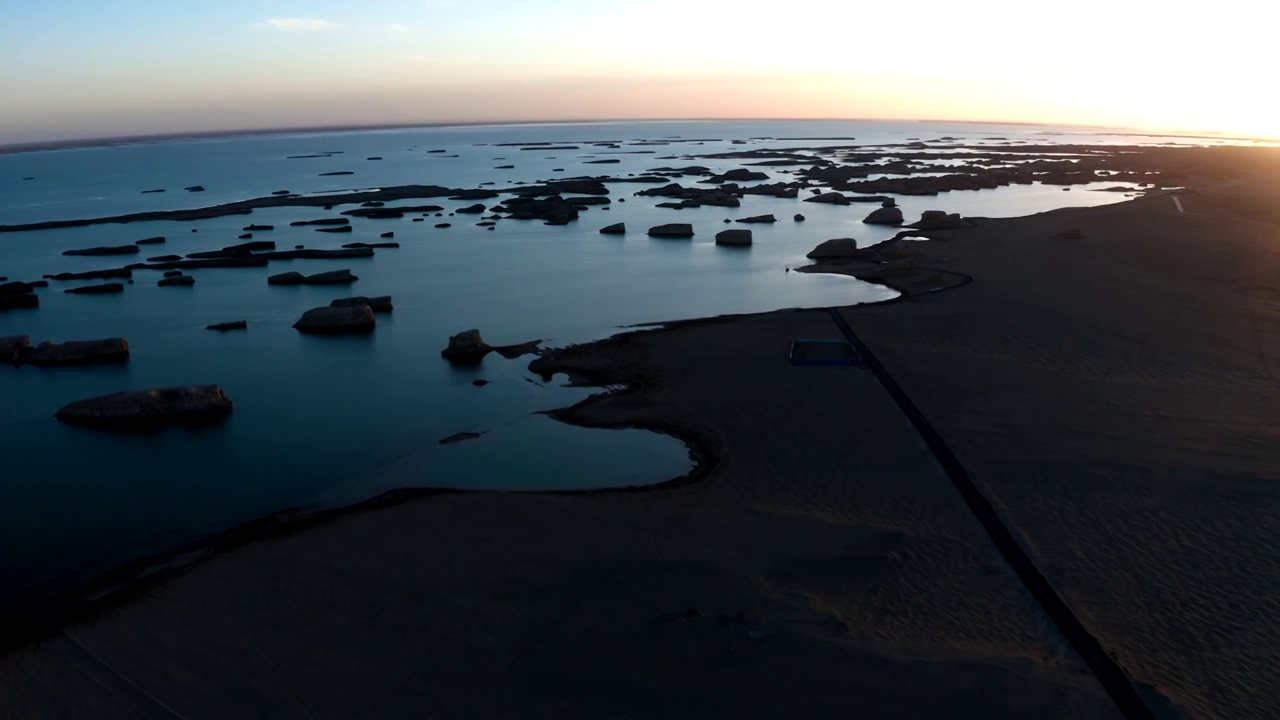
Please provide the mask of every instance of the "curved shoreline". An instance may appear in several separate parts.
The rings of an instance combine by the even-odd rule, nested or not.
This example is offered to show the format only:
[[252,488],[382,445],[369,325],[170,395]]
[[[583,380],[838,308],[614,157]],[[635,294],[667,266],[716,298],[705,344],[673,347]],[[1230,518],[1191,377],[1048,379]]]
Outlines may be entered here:
[[[96,578],[0,615],[0,657],[38,642],[74,622],[99,616],[136,598],[149,589],[198,568],[202,564],[244,546],[297,534],[358,513],[395,506],[428,496],[518,492],[512,491],[405,487],[392,489],[367,499],[338,507],[310,510],[297,506],[285,508],[168,550],[130,561]],[[873,302],[815,308],[782,308],[763,312],[731,314],[640,324],[596,341],[550,349],[529,364],[529,370],[544,377],[565,373],[573,384],[598,388],[622,385],[621,389],[595,393],[571,406],[540,412],[561,422],[583,428],[607,430],[644,430],[664,434],[684,443],[694,464],[689,473],[650,484],[610,488],[535,491],[527,494],[567,495],[643,494],[692,485],[705,480],[721,462],[708,438],[682,424],[663,420],[608,423],[587,417],[590,410],[606,402],[627,396],[638,396],[658,386],[659,380],[641,375],[634,376],[614,370],[572,365],[572,358],[577,354],[628,343],[637,335],[775,314],[858,308],[898,303],[937,291],[920,292],[901,277],[860,277],[840,259],[798,267],[797,272],[846,275],[896,290],[897,296]],[[942,270],[961,279],[942,291],[964,287],[973,281],[970,275]],[[928,233],[904,231],[896,237],[865,249],[901,242],[900,235],[924,236]]]

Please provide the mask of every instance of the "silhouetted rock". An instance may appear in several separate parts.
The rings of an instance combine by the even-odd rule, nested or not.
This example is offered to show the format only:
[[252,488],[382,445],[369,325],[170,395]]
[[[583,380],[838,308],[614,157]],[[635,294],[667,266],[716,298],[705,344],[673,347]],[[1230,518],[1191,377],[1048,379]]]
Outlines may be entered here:
[[314,231],[328,233],[349,233],[353,231],[353,227],[349,226],[322,227],[316,228]]
[[346,249],[361,248],[390,249],[399,248],[400,244],[397,242],[380,242],[374,243],[357,242],[345,244],[342,247]]
[[166,242],[166,238],[163,236],[158,236],[135,241],[135,245],[141,246],[146,245],[162,244]]
[[804,202],[819,203],[842,205],[849,205],[850,199],[844,195],[838,192],[828,192],[819,194],[804,200]]
[[303,284],[348,284],[359,279],[347,269],[341,270],[329,271],[306,276],[302,281]]
[[74,402],[56,412],[56,418],[65,423],[110,429],[128,429],[173,424],[187,424],[212,422],[222,419],[232,411],[233,403],[217,385],[166,388],[116,393]]
[[392,300],[391,296],[383,296],[371,297],[357,296],[355,297],[336,299],[330,302],[330,307],[341,307],[368,306],[375,312],[391,312],[393,308]]
[[188,192],[201,192],[206,191],[204,187],[200,185],[196,185],[183,188]]
[[771,213],[766,215],[762,215],[739,219],[735,222],[742,223],[754,224],[763,223],[771,223],[776,222],[776,218]]
[[195,277],[187,275],[180,275],[161,279],[157,284],[162,287],[179,286],[193,286],[195,283]]
[[455,212],[463,214],[481,214],[487,210],[486,205],[478,203],[466,207],[457,209]]
[[441,351],[441,355],[451,362],[460,364],[477,363],[494,348],[484,342],[478,329],[470,329],[449,337],[448,347]]
[[339,218],[325,218],[313,220],[299,221],[290,222],[290,226],[329,226],[346,225],[351,222],[348,218],[343,217]]
[[24,295],[33,292],[34,284],[18,281],[0,284],[0,296],[9,295]]
[[244,329],[247,329],[247,321],[243,320],[231,321],[207,326],[208,330],[224,331]]
[[439,223],[433,227],[441,229],[446,228],[452,227],[450,223]]
[[[253,252],[274,250],[277,244],[273,241],[252,241],[250,242],[225,247],[219,250],[198,252],[187,255],[188,258],[197,259],[243,257],[250,256]],[[251,235],[242,235],[241,238],[251,237]]]
[[896,225],[900,224],[904,221],[902,210],[895,206],[877,208],[862,221],[868,224],[875,224]]
[[184,273],[180,270],[169,270],[171,271],[166,271],[162,274],[165,278],[182,276]]
[[169,262],[181,260],[183,256],[177,255],[164,255],[146,258],[148,262]]
[[15,335],[17,336],[0,337],[0,362],[15,364],[21,362],[22,358],[32,350],[32,346],[29,335]]
[[793,220],[797,222],[802,222],[805,220],[805,216],[802,214],[798,214],[794,215]]
[[722,231],[716,234],[715,241],[717,245],[736,246],[750,246],[753,240],[751,231],[742,229],[731,229]]
[[333,171],[331,172],[321,173],[318,175],[324,177],[329,176],[341,176],[352,175],[355,173],[351,171]]
[[306,311],[293,327],[301,332],[316,334],[335,334],[369,332],[377,325],[372,309],[367,305],[344,307],[320,307]]
[[234,268],[263,267],[268,265],[268,258],[260,256],[236,256],[205,259],[182,259],[144,264],[129,265],[129,269],[161,270],[180,269],[217,268]]
[[99,247],[80,249],[76,249],[64,251],[61,255],[68,256],[100,256],[135,254],[141,250],[135,243],[130,245],[107,247]]
[[620,222],[602,228],[599,232],[603,234],[622,235],[626,233],[625,223]]
[[389,231],[387,232],[381,233],[380,237],[383,238],[392,238],[396,235],[393,231]]
[[685,238],[692,237],[694,233],[692,225],[684,223],[672,223],[651,227],[647,234],[652,237],[679,238]]
[[51,366],[85,364],[122,361],[129,357],[129,344],[122,338],[85,341],[70,341],[63,343],[48,341],[40,343],[25,356],[24,362],[39,366]]
[[813,259],[822,259],[855,257],[858,253],[857,240],[850,238],[839,238],[825,241],[814,248],[806,257]]
[[257,232],[274,230],[274,225],[264,225],[252,224],[241,229],[246,232]]
[[283,273],[269,276],[266,282],[270,285],[295,285],[302,284],[305,276],[297,271],[290,271]]
[[944,230],[968,227],[972,226],[957,213],[949,214],[943,211],[931,210],[922,213],[921,219],[908,227],[923,230]]
[[103,284],[84,286],[72,288],[64,290],[64,293],[71,294],[110,294],[123,292],[125,286],[121,283],[103,283]]
[[113,269],[109,269],[74,273],[68,272],[55,275],[45,275],[46,278],[55,280],[64,281],[99,279],[126,279],[132,277],[132,271],[128,268],[117,268]]

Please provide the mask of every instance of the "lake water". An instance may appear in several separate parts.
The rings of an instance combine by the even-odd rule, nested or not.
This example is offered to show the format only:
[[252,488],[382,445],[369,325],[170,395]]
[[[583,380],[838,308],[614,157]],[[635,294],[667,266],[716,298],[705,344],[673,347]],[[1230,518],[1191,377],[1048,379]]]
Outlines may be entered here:
[[[154,222],[0,234],[0,276],[30,281],[49,273],[117,267],[149,255],[183,254],[229,246],[249,223],[276,225],[276,231],[255,235],[280,246],[335,247],[393,230],[400,246],[367,259],[275,261],[270,268],[194,270],[194,288],[159,288],[145,271],[119,296],[64,295],[65,282],[40,291],[40,309],[0,312],[0,335],[31,334],[33,341],[125,337],[133,353],[124,365],[52,369],[0,366],[0,602],[49,590],[284,508],[355,502],[389,489],[383,469],[394,464],[396,484],[522,490],[623,486],[659,482],[686,473],[691,463],[682,443],[654,432],[575,429],[534,413],[574,403],[591,392],[543,382],[518,361],[491,355],[478,368],[454,368],[438,356],[449,335],[476,326],[492,344],[541,338],[551,346],[602,338],[629,324],[736,313],[874,302],[894,297],[884,288],[839,276],[789,273],[818,242],[852,236],[869,245],[898,231],[860,223],[874,205],[833,206],[747,195],[741,208],[659,209],[660,198],[630,197],[647,185],[614,184],[610,209],[594,207],[568,226],[504,220],[492,231],[474,225],[478,217],[354,221],[355,233],[332,236],[288,223],[336,214],[316,208],[279,208],[196,222]],[[198,207],[263,196],[279,190],[310,194],[421,183],[463,188],[584,175],[627,175],[659,166],[700,164],[721,171],[744,166],[741,160],[683,159],[686,154],[737,150],[998,136],[1035,142],[1135,142],[1130,138],[1034,127],[857,122],[673,122],[464,127],[242,136],[0,155],[0,225]],[[122,390],[205,383],[220,384],[237,405],[229,420],[215,427],[125,435],[62,426],[52,414],[67,402]],[[1035,185],[899,199],[909,220],[928,208],[979,216],[1018,216],[1064,206],[1120,201],[1120,194]],[[394,296],[395,308],[368,337],[303,336],[290,327],[303,311],[354,294]],[[292,269],[308,273],[349,267],[360,279],[351,287],[267,286],[265,276]],[[775,225],[755,225],[751,249],[717,248],[712,239],[725,219],[768,213],[779,216]],[[63,257],[66,248],[124,244],[159,234],[169,241],[127,258]],[[496,143],[623,141],[620,149],[525,150]],[[650,240],[643,230],[665,222],[693,223],[694,240]],[[206,324],[248,319],[248,331],[210,332]],[[485,433],[477,440],[442,446],[437,440],[462,431]],[[625,221],[627,236],[600,236],[600,226]],[[856,141],[784,140],[795,137],[857,137]],[[435,198],[398,204],[469,205]],[[672,145],[638,146],[626,142],[664,138]],[[786,181],[788,168],[758,168]],[[336,151],[329,157],[286,159],[290,156]],[[619,164],[582,165],[606,157]]]

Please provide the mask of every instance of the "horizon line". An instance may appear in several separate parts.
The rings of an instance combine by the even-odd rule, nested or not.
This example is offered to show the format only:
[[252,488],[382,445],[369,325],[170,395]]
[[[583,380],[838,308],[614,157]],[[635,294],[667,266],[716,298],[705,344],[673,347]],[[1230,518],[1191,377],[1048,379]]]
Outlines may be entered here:
[[1123,131],[1114,134],[1141,136],[1172,136],[1194,138],[1275,142],[1275,137],[1238,135],[1201,129],[1166,130],[1158,131],[1148,128],[1071,123],[995,120],[969,120],[926,118],[881,118],[711,117],[701,118],[622,118],[438,121],[246,128],[88,137],[0,144],[0,154],[7,154],[89,148],[253,135],[316,134],[331,132],[352,132],[420,128],[473,127],[493,127],[535,125],[548,125],[701,122],[828,122],[947,123],[970,125],[1002,125]]

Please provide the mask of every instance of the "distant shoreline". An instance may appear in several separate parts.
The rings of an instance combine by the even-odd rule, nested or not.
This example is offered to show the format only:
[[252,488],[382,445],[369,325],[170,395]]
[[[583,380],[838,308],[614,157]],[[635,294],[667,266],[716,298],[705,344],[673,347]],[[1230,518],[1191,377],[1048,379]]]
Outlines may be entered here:
[[312,134],[385,130],[487,127],[661,123],[766,122],[898,122],[906,124],[949,123],[960,125],[1003,125],[1087,130],[1120,136],[1145,137],[1174,137],[1252,142],[1280,142],[1280,138],[1218,134],[1192,130],[1160,132],[1145,131],[1135,128],[990,120],[898,119],[889,118],[658,118],[654,119],[607,119],[426,122],[268,128],[254,128],[147,134],[0,144],[0,155],[196,140],[262,135]]

